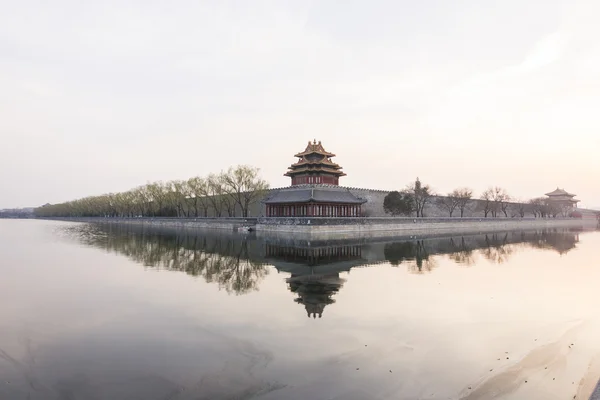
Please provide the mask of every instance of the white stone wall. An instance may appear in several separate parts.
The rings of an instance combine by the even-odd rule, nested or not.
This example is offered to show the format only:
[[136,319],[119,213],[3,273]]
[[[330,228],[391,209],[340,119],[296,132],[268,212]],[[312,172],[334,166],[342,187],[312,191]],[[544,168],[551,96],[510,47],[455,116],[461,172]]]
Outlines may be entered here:
[[379,190],[366,189],[356,188],[349,188],[350,192],[357,197],[367,200],[367,202],[362,206],[365,217],[382,217],[387,216],[383,209],[383,201],[385,197],[390,192]]
[[[381,190],[345,187],[341,186],[343,188],[348,189],[351,193],[360,198],[368,201],[362,206],[366,217],[381,217],[388,216],[383,209],[383,203],[385,196],[390,192]],[[449,217],[449,211],[437,203],[438,196],[431,198],[426,205],[424,212],[426,217]],[[472,199],[465,208],[464,217],[484,217],[484,201],[477,199]],[[264,199],[260,199],[250,206],[249,217],[254,217],[265,216],[265,207],[262,201]],[[519,206],[518,202],[509,205],[507,211],[508,217],[520,217]],[[453,213],[453,217],[460,217],[460,209],[457,208]],[[535,217],[532,213],[527,211],[524,216],[527,217]],[[215,216],[213,210],[209,210],[209,217]],[[236,216],[240,216],[241,212],[238,207],[236,211]],[[498,214],[499,217],[505,217],[501,210]],[[277,188],[271,190],[279,190],[285,188]],[[225,211],[222,216],[228,216]],[[491,213],[488,217],[492,217]]]

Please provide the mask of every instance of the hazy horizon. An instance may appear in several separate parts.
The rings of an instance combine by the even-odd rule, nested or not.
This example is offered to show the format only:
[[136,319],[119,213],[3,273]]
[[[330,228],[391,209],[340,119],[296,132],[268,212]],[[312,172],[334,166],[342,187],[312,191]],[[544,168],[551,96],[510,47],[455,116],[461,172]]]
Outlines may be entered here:
[[6,2],[0,17],[0,209],[35,206],[130,189],[150,181],[180,179],[219,171],[238,164],[255,165],[274,188],[290,185],[283,173],[310,139],[320,140],[348,175],[340,180],[340,185],[388,190],[401,189],[417,177],[442,194],[462,185],[474,189],[477,196],[489,186],[502,186],[516,199],[528,200],[560,187],[577,195],[582,207],[600,207],[600,120],[595,116],[600,99],[600,26],[600,2],[556,0],[520,2],[513,0],[502,2],[463,0],[458,2],[358,1],[183,1],[174,6],[159,2],[111,1],[85,4],[71,0]]

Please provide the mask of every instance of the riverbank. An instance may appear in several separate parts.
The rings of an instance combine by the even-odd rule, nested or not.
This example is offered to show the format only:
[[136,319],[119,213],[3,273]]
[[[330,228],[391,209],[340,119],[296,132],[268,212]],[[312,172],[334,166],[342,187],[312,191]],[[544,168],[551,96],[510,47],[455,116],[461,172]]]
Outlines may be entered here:
[[592,394],[590,398],[590,400],[600,400],[600,382],[599,382],[595,390]]
[[599,225],[596,220],[577,219],[475,218],[65,218],[64,221],[95,223],[114,223],[169,228],[188,229],[210,229],[227,231],[256,230],[259,235],[281,234],[312,239],[327,238],[353,238],[366,236],[374,237],[422,235],[481,233],[499,231],[560,228],[592,228]]
[[493,218],[366,218],[354,219],[350,218],[294,219],[267,218],[269,219],[259,219],[255,229],[260,233],[282,233],[294,235],[307,236],[314,238],[333,236],[343,238],[366,236],[412,235],[453,234],[481,233],[499,231],[563,228],[591,228],[598,225],[597,220],[575,219]]

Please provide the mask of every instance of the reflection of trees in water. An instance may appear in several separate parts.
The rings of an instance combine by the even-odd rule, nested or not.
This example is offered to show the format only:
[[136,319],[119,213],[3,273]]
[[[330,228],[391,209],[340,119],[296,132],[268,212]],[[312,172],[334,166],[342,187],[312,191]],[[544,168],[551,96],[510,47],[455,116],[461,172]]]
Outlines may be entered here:
[[531,246],[535,248],[555,250],[560,254],[564,254],[576,247],[576,245],[579,241],[579,232],[575,230],[563,231],[557,230],[538,232],[534,240],[530,242]]
[[454,238],[450,238],[450,245],[452,248],[452,252],[449,253],[448,257],[453,261],[458,264],[467,266],[471,266],[475,264],[474,250],[468,246],[466,242],[464,237],[456,238],[452,237]]
[[172,234],[160,234],[155,232],[111,226],[102,227],[86,225],[78,226],[75,232],[80,241],[88,245],[119,253],[146,267],[185,272],[190,275],[202,277],[206,282],[215,283],[230,293],[242,294],[258,289],[258,285],[268,273],[266,265],[251,259],[248,242],[234,237],[204,237],[180,232]]
[[417,240],[415,241],[409,241],[386,244],[384,247],[384,255],[391,265],[396,266],[402,264],[406,265],[409,272],[414,273],[421,273],[430,272],[437,267],[437,262],[434,257],[431,256],[427,245],[424,240]]
[[532,248],[550,250],[563,254],[575,248],[579,238],[579,233],[575,231],[564,229],[524,232],[508,232],[460,236],[441,238],[424,239],[384,244],[384,257],[392,265],[397,266],[401,264],[407,265],[409,272],[420,273],[432,271],[437,265],[437,255],[447,254],[449,259],[458,264],[470,266],[475,264],[477,254],[489,261],[500,264],[508,261],[511,255],[521,248]]
[[501,234],[489,234],[485,235],[485,242],[486,246],[480,250],[480,254],[486,259],[492,262],[501,264],[509,260],[510,255],[514,253],[515,249],[508,241],[508,233]]
[[[288,282],[291,291],[298,294],[297,302],[305,305],[308,313],[313,315],[322,315],[322,307],[334,301],[331,297],[335,292],[330,274],[369,263],[362,256],[363,245],[350,242],[334,246],[314,245],[302,248],[291,246],[275,246],[260,240],[244,239],[240,236],[213,233],[203,236],[182,230],[165,231],[137,226],[109,224],[94,225],[76,225],[69,229],[78,240],[88,245],[122,254],[147,267],[184,272],[190,275],[201,277],[207,282],[217,284],[229,293],[244,294],[258,289],[258,285],[268,273],[266,259],[279,270],[288,271],[293,275]],[[513,253],[522,248],[531,248],[556,251],[563,254],[574,248],[579,240],[579,232],[556,229],[543,231],[496,233],[481,235],[469,235],[401,241],[372,247],[368,258],[370,263],[386,261],[395,266],[405,265],[410,273],[422,274],[433,271],[438,265],[439,255],[447,255],[450,260],[462,265],[474,265],[477,255],[495,263],[505,263]],[[327,278],[324,285],[314,277],[294,281],[298,272],[295,266],[303,264],[314,267],[324,267],[311,272]],[[284,260],[284,265],[277,263]]]

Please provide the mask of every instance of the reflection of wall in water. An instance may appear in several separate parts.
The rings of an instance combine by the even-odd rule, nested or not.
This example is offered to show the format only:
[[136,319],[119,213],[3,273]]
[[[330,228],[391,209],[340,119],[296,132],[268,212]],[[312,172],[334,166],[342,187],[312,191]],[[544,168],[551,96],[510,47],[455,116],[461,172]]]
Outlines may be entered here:
[[202,277],[207,282],[215,284],[229,293],[243,294],[258,290],[261,282],[270,271],[267,265],[273,265],[276,269],[290,274],[287,284],[290,290],[297,295],[297,302],[304,305],[310,316],[322,316],[325,306],[334,302],[333,296],[341,289],[343,282],[339,274],[355,267],[385,263],[404,267],[411,273],[423,273],[434,270],[438,256],[444,255],[459,264],[472,265],[476,262],[476,255],[497,263],[505,262],[514,252],[529,248],[553,251],[564,254],[577,246],[581,229],[556,229],[537,231],[498,232],[478,235],[463,235],[415,238],[400,238],[323,241],[305,241],[283,237],[260,239],[253,235],[243,236],[211,231],[203,232],[113,224],[71,225],[68,232],[79,241],[87,245],[122,254],[146,267],[179,271],[190,275]]
[[265,244],[265,254],[267,258],[272,258],[309,265],[320,265],[334,262],[361,259],[361,246],[357,245],[335,246],[336,247],[326,246],[313,248],[309,247],[300,247],[284,246],[269,244]]

